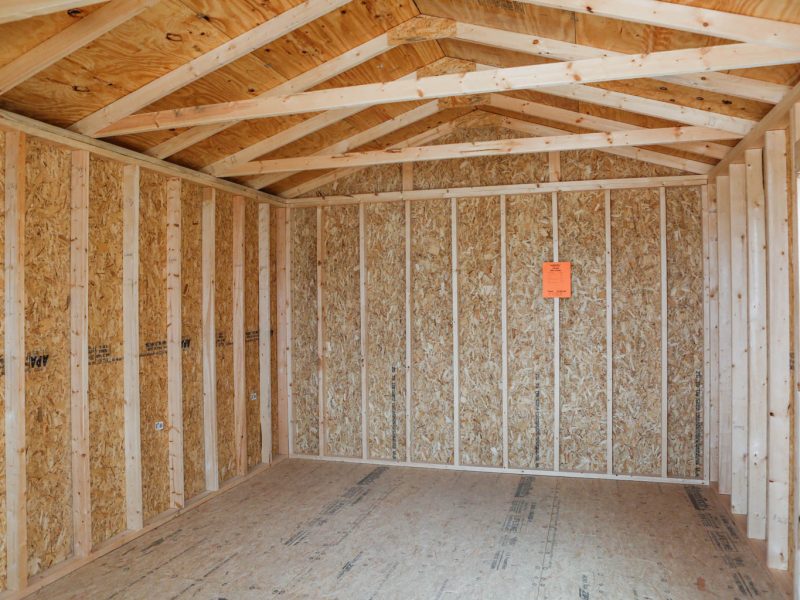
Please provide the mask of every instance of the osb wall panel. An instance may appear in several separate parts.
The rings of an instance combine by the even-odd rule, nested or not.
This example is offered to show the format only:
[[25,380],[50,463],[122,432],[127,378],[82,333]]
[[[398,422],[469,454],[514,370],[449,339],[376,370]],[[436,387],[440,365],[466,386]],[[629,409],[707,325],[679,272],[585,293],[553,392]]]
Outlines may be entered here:
[[258,204],[247,200],[245,212],[245,344],[246,401],[247,447],[248,466],[252,467],[261,462],[260,388],[259,347],[259,287],[258,228]]
[[270,247],[269,251],[270,263],[270,350],[272,359],[270,363],[271,391],[272,400],[271,405],[272,413],[272,456],[279,456],[279,440],[278,431],[279,427],[277,393],[278,388],[277,371],[277,337],[275,333],[278,321],[277,286],[277,218],[275,209],[270,208]]
[[[143,511],[145,520],[169,508],[167,404],[166,311],[166,194],[167,179],[163,175],[142,169],[140,183],[140,237],[139,241],[140,263],[139,277],[140,401],[142,469],[143,489]],[[165,425],[159,431],[157,424]]]
[[604,195],[598,192],[559,193],[558,203],[559,260],[572,262],[572,298],[560,300],[560,463],[563,470],[587,472],[603,472],[606,467],[606,303],[605,219]]
[[502,466],[503,454],[502,392],[501,387],[502,365],[500,197],[487,198],[464,198],[457,201],[459,369],[459,385],[460,456],[462,465]]
[[181,265],[182,287],[182,393],[184,453],[184,488],[186,500],[205,490],[205,458],[203,425],[202,308],[202,187],[184,180],[181,187],[181,242],[182,260]]
[[25,242],[25,324],[26,378],[27,506],[27,525],[29,572],[33,575],[64,559],[70,554],[73,535],[71,517],[70,364],[69,308],[70,236],[70,185],[71,155],[67,150],[29,138],[26,169],[27,185]]
[[367,334],[367,425],[369,458],[404,461],[406,455],[405,424],[406,387],[405,354],[405,209],[403,203],[381,203],[365,205],[366,288]]
[[367,193],[391,191],[397,191],[401,190],[402,172],[401,165],[396,164],[373,166],[358,170],[335,181],[313,191],[313,195],[327,195]]
[[[442,188],[524,183],[547,181],[548,175],[548,158],[546,153],[497,157],[482,157],[420,162],[414,164],[414,189],[435,189]],[[524,136],[502,128],[490,127],[460,129],[437,140],[435,144],[458,143],[474,141],[518,138]]]
[[125,492],[123,350],[122,298],[123,222],[123,164],[91,156],[90,162],[89,205],[89,251],[88,310],[89,380],[88,399],[89,403],[92,534],[93,543],[98,544],[125,530]]
[[[6,507],[5,499],[6,495],[5,476],[5,452],[0,452],[0,589],[5,589],[6,583]],[[4,210],[0,210],[0,305],[5,306],[5,278],[4,274],[5,258],[5,242],[4,237],[5,233]],[[0,409],[5,413],[5,362],[0,360]],[[0,198],[4,203],[5,195],[5,160],[0,160]],[[0,313],[0,340],[5,340],[5,324],[4,320],[5,310]],[[0,444],[5,448],[5,428],[4,419],[0,422]],[[0,130],[0,156],[5,156],[5,134]],[[0,355],[3,356],[4,348]]]
[[627,177],[671,176],[687,174],[679,170],[652,164],[595,150],[561,151],[561,163],[562,173],[561,180],[566,181],[601,179],[613,179]]
[[668,445],[667,452],[669,476],[688,478],[703,476],[704,388],[703,321],[703,284],[702,200],[700,188],[666,188],[667,289],[668,355]]
[[292,416],[295,428],[294,437],[294,452],[301,454],[317,454],[319,450],[319,408],[317,360],[317,235],[317,208],[312,208],[290,209],[291,221],[290,243],[291,261],[291,322]]
[[438,201],[416,201],[411,204],[412,215],[411,222],[412,248],[411,266],[412,338],[412,460],[433,463],[453,463],[453,392],[452,347],[453,340],[451,270],[451,240],[450,203]]
[[553,252],[551,195],[530,195],[508,196],[506,202],[507,240],[507,324],[508,346],[508,420],[509,466],[517,468],[553,469],[553,384],[554,338],[553,301],[542,298],[541,266],[543,262],[552,260]]
[[325,454],[332,456],[361,457],[360,311],[359,244],[359,210],[357,206],[323,208],[323,274],[324,371],[325,411],[324,420]]
[[233,369],[232,326],[232,271],[233,267],[232,258],[233,236],[232,199],[230,195],[218,193],[216,201],[215,242],[216,246],[215,269],[215,291],[217,398],[217,423],[219,474],[221,482],[235,475],[235,453]]
[[614,190],[611,197],[613,342],[613,457],[615,474],[659,475],[661,467],[661,321],[659,191],[651,190]]

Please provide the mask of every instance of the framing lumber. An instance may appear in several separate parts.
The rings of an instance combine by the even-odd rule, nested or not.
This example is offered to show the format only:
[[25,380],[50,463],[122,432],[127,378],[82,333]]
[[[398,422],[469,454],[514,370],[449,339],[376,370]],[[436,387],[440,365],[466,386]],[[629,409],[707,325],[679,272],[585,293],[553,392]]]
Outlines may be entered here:
[[71,187],[70,302],[71,407],[70,412],[71,441],[72,497],[73,550],[74,556],[88,556],[92,545],[91,524],[89,416],[88,383],[88,311],[89,181],[90,155],[86,150],[72,151]]
[[[554,330],[553,351],[553,400],[554,404],[553,417],[553,472],[557,473],[561,472],[560,463],[560,360],[561,355],[560,342],[560,299],[556,297],[553,301],[553,326]],[[558,193],[554,190],[551,194],[552,226],[552,242],[553,262],[559,262],[559,228]]]
[[72,53],[156,4],[160,0],[112,0],[99,9],[84,17],[71,26],[54,36],[46,40],[34,48],[0,69],[0,96]]
[[450,200],[451,208],[451,281],[452,303],[452,362],[453,374],[452,378],[453,388],[453,398],[454,466],[459,467],[461,463],[460,454],[460,382],[459,327],[458,279],[459,272],[458,249],[458,213],[457,206],[458,198],[452,196]]
[[751,44],[731,44],[700,49],[675,50],[645,54],[596,58],[577,61],[523,66],[460,74],[437,75],[413,81],[399,81],[328,89],[296,94],[190,107],[132,115],[94,132],[100,137],[138,133],[166,129],[313,112],[360,106],[364,107],[382,104],[504,91],[548,88],[553,86],[566,85],[579,81],[589,83],[779,65],[796,60],[772,48]]
[[766,539],[767,467],[767,401],[768,393],[767,370],[768,361],[767,350],[767,303],[765,199],[763,180],[763,153],[760,148],[746,151],[747,195],[748,294],[748,336],[749,400],[748,433],[749,441],[748,476],[747,529],[748,537],[761,540]]
[[277,319],[276,328],[277,397],[278,435],[278,454],[286,456],[290,455],[289,433],[291,417],[288,399],[289,393],[290,347],[289,328],[291,315],[290,310],[290,290],[288,245],[289,239],[289,211],[285,208],[279,208],[275,210],[276,228],[276,304]]
[[368,352],[367,343],[367,289],[366,223],[365,205],[361,204],[359,210],[359,310],[360,394],[361,441],[362,449],[362,458],[369,459],[368,442],[368,414],[367,369]]
[[234,425],[234,449],[236,474],[240,476],[247,472],[247,412],[245,342],[245,205],[243,196],[235,196],[232,201],[233,225],[232,260],[233,267],[232,280],[232,307],[233,311],[232,324],[233,349]]
[[[506,195],[500,195],[500,234],[501,254],[500,258],[501,292],[501,391],[502,413],[502,464],[504,468],[508,468],[509,462],[508,415],[509,402],[508,395],[508,339],[507,316],[508,310],[507,287],[507,216]],[[553,152],[549,156],[553,158]],[[551,159],[551,168],[553,161]]]
[[710,234],[709,223],[709,196],[708,185],[703,185],[701,189],[702,217],[701,215],[703,266],[703,462],[703,479],[707,486],[709,482],[709,457],[710,434],[711,429],[709,416],[710,410],[710,361],[711,353],[710,349],[711,341],[710,327],[711,319],[710,315],[711,297],[710,293],[711,285],[711,275],[709,253]]
[[126,527],[130,530],[140,529],[143,525],[143,510],[141,453],[139,357],[140,346],[139,333],[139,260],[140,170],[139,165],[128,165],[124,167],[123,198],[123,347],[125,479],[126,483]]
[[731,362],[731,267],[731,222],[730,177],[721,175],[716,181],[718,241],[719,357],[719,450],[719,475],[718,482],[720,494],[731,494]]
[[[411,420],[412,416],[411,403],[413,379],[412,374],[412,332],[411,317],[412,307],[411,296],[412,286],[411,269],[412,265],[411,232],[411,203],[407,199],[404,203],[404,255],[405,277],[405,295],[404,299],[405,323],[405,434],[406,462],[411,462],[411,454],[412,431]],[[413,163],[405,163],[402,167],[402,191],[413,191]]]
[[737,139],[736,135],[712,129],[689,127],[638,129],[617,132],[555,135],[551,136],[410,147],[393,150],[380,150],[266,160],[229,167],[217,173],[226,176],[240,176],[265,173],[281,173],[320,169],[375,165],[472,157],[523,154],[582,149],[598,149],[645,145],[660,145],[683,141],[705,141],[723,139]]
[[[790,133],[789,138],[791,153],[791,179],[792,183],[791,192],[792,238],[791,259],[793,270],[793,290],[794,298],[800,298],[800,241],[798,237],[800,233],[800,218],[798,214],[798,188],[800,188],[800,155],[798,147],[800,140],[800,104],[795,104],[792,108],[790,114]],[[800,513],[800,495],[796,491],[793,495],[794,500],[793,507],[794,512],[793,527],[794,540],[793,583],[795,597],[800,597],[800,550],[800,519],[797,518]],[[800,490],[800,446],[797,442],[800,438],[800,419],[794,418],[793,470],[792,474],[794,490]],[[793,348],[800,349],[800,329],[796,325],[793,329]],[[796,379],[800,369],[800,358],[796,349],[794,355],[793,369]],[[795,384],[793,395],[794,407],[800,406],[800,388]]]
[[664,27],[709,36],[796,50],[800,49],[800,25],[779,21],[684,5],[675,4],[658,0],[596,0],[589,2],[585,0],[514,0],[518,2],[622,20],[660,27]]
[[768,334],[768,380],[769,384],[768,411],[768,452],[767,563],[770,568],[787,570],[789,557],[790,497],[789,477],[790,469],[790,399],[792,395],[790,364],[790,341],[789,244],[786,135],[784,130],[773,130],[765,134],[765,181],[767,216],[767,273],[769,325]]
[[613,295],[612,272],[612,231],[611,208],[611,190],[604,190],[605,256],[606,324],[606,452],[606,473],[610,475],[614,474],[613,453],[613,362]]
[[10,22],[26,19],[36,16],[50,14],[56,12],[65,11],[90,4],[95,4],[109,1],[107,0],[4,0],[0,6],[0,24]]
[[709,469],[708,481],[719,482],[719,276],[717,207],[716,185],[710,182],[707,186],[708,206],[708,260],[709,282],[709,336],[710,340],[709,355],[709,374],[706,385],[709,390],[709,408],[707,420],[709,424],[709,450],[706,456]]
[[735,514],[747,515],[748,465],[748,408],[749,404],[748,387],[748,324],[747,219],[746,170],[744,164],[737,164],[730,167],[730,229],[731,251],[730,259],[731,269],[731,449],[731,511]]
[[[285,419],[281,418],[281,423],[286,423],[285,436],[287,455],[291,456],[294,452],[295,424],[293,414],[292,334],[292,292],[291,288],[292,276],[292,227],[291,223],[292,213],[291,209],[287,208],[284,215],[285,219],[283,229],[278,231],[279,243],[278,289],[284,288],[284,311],[283,318],[278,318],[284,323],[285,357],[285,375],[283,381],[285,394],[280,400],[285,408]],[[279,376],[279,387],[282,382]]]
[[271,224],[270,206],[263,204],[258,206],[258,246],[259,280],[258,284],[259,296],[258,312],[259,318],[259,386],[260,408],[261,442],[261,462],[267,464],[272,462],[272,392],[271,317],[271,264],[270,260]]
[[217,384],[216,361],[215,276],[215,237],[216,233],[215,220],[216,194],[213,188],[203,188],[203,194],[201,220],[202,301],[203,397],[204,464],[206,491],[215,491],[219,489],[218,447],[217,440]]
[[661,476],[665,478],[668,476],[668,417],[669,413],[668,406],[668,308],[667,237],[666,229],[667,225],[666,190],[662,185],[659,189],[659,230],[660,264],[660,359],[661,382],[660,399],[661,410],[660,418],[661,438],[660,442],[661,456]]
[[186,63],[75,123],[70,129],[80,133],[92,136],[105,127],[145,107],[196,80],[303,26],[316,19],[346,4],[350,0],[306,0],[300,4]]
[[27,586],[28,572],[27,533],[26,421],[25,402],[25,258],[26,162],[27,139],[23,132],[9,132],[5,139],[5,259],[4,263],[5,283],[5,338],[4,342],[5,376],[5,459],[7,585],[9,590],[20,590]]
[[[319,456],[325,456],[326,438],[326,409],[327,357],[325,349],[325,335],[326,331],[325,322],[324,296],[326,284],[324,273],[325,257],[324,236],[324,215],[322,207],[317,207],[316,212],[316,266],[317,288],[317,367],[318,403],[318,450]],[[291,279],[288,279],[289,285],[291,285]]]

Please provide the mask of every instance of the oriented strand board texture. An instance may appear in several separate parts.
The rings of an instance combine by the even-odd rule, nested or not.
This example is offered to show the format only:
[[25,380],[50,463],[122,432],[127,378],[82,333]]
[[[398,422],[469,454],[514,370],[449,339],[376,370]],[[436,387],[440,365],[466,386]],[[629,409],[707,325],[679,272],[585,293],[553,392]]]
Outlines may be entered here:
[[125,530],[124,382],[123,377],[122,268],[123,208],[122,194],[123,164],[92,156],[90,161],[89,216],[89,276],[88,289],[89,381],[91,497],[93,543],[98,544]]
[[291,259],[291,338],[292,416],[295,427],[293,452],[300,454],[317,454],[319,450],[319,409],[317,359],[318,336],[317,299],[317,208],[312,208],[290,209],[291,219],[290,245]]
[[406,387],[405,354],[406,317],[405,312],[405,208],[402,202],[365,205],[365,240],[367,273],[366,278],[367,341],[367,425],[369,458],[404,461],[406,453],[405,426]]
[[641,177],[682,175],[686,173],[676,169],[652,164],[625,157],[617,156],[595,150],[561,151],[562,181],[566,181],[602,179],[614,179],[624,177]]
[[[140,389],[141,441],[144,519],[150,518],[169,508],[167,401],[166,310],[166,192],[167,180],[163,175],[142,169],[140,183],[140,238],[139,242],[140,262],[139,278],[140,362]],[[156,429],[159,423],[165,426],[160,430]]]
[[359,206],[323,208],[323,275],[324,371],[325,407],[324,431],[325,437],[325,454],[331,456],[361,457],[361,413],[359,247]]
[[502,466],[503,456],[502,351],[500,197],[487,198],[466,198],[457,200],[458,238],[459,387],[460,455],[462,465]]
[[560,300],[560,464],[562,470],[589,472],[603,472],[606,468],[606,374],[606,283],[604,194],[598,192],[558,194],[559,260],[572,262],[572,298]]
[[260,419],[259,314],[258,206],[254,201],[247,200],[245,212],[245,358],[246,384],[245,390],[246,400],[247,440],[247,463],[250,468],[261,462],[261,428]]
[[29,137],[26,168],[27,188],[24,241],[25,247],[25,333],[26,371],[27,525],[29,574],[33,575],[63,560],[70,554],[73,535],[71,517],[70,351],[69,275],[70,271],[70,180],[71,158],[68,150]]
[[277,358],[278,354],[276,330],[278,309],[277,298],[277,218],[275,209],[270,208],[270,246],[269,251],[270,273],[270,350],[272,358],[270,362],[271,370],[270,376],[271,380],[271,392],[272,400],[271,405],[272,413],[272,453],[274,458],[279,455],[279,438],[278,431],[279,427],[277,393],[278,388],[277,373]]
[[612,253],[613,357],[613,420],[614,472],[622,474],[659,475],[661,467],[661,297],[659,199],[659,190],[614,190],[611,197]]
[[235,475],[234,424],[232,321],[233,300],[232,283],[233,258],[232,253],[233,236],[232,201],[231,195],[218,193],[216,202],[215,239],[216,248],[215,273],[215,292],[217,395],[217,432],[220,483]]
[[[0,589],[4,589],[6,585],[6,513],[5,456],[4,450],[0,455]],[[5,210],[0,210],[0,305],[5,306],[5,275],[4,271],[5,263]],[[3,359],[0,363],[0,411],[5,414],[5,363]],[[0,202],[5,202],[5,159],[0,161]],[[0,339],[4,345],[5,335],[5,310],[1,310],[0,315]],[[0,447],[5,448],[5,423],[4,418],[0,424]],[[0,156],[5,157],[5,134],[0,130]],[[4,348],[0,356],[4,356]]]
[[[538,182],[548,180],[548,157],[546,153],[493,157],[464,158],[436,161],[427,161],[414,164],[414,189],[427,189]],[[435,144],[461,143],[475,141],[519,138],[525,136],[503,128],[493,127],[482,127],[478,128],[462,128],[437,140]]]
[[453,366],[452,362],[453,338],[451,274],[451,230],[449,202],[433,201],[414,201],[411,207],[412,215],[411,224],[412,246],[411,268],[412,336],[412,461],[453,464]]
[[331,183],[314,190],[312,195],[325,195],[371,193],[378,192],[397,191],[401,189],[402,174],[401,165],[397,164],[390,164],[386,165],[377,165],[357,170]]
[[703,311],[703,266],[702,201],[700,188],[666,188],[667,289],[668,297],[668,475],[681,478],[703,477],[704,396]]
[[508,418],[509,466],[518,468],[553,469],[553,386],[554,338],[553,301],[542,298],[541,268],[543,262],[552,260],[553,252],[552,207],[550,194],[510,196],[506,199],[507,240],[507,318],[508,352]]
[[202,208],[203,190],[200,186],[184,180],[181,187],[181,248],[182,304],[181,308],[182,324],[182,393],[184,453],[184,489],[186,499],[190,499],[205,490],[205,467],[203,403],[202,348]]

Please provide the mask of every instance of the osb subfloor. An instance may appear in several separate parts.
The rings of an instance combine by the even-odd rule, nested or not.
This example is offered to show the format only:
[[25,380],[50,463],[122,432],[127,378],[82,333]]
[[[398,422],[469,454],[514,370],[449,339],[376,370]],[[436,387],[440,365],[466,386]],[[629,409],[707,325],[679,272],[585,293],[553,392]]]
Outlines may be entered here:
[[492,599],[688,599],[784,598],[771,575],[761,564],[707,487],[459,472],[311,461],[288,460],[41,590],[35,599],[262,599],[266,598],[417,599],[479,598]]

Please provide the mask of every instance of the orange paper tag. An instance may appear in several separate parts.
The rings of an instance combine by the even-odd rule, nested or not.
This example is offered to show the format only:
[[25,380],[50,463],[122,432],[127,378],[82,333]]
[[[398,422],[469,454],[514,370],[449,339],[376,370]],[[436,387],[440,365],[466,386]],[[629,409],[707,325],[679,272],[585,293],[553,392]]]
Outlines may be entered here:
[[571,298],[571,262],[545,262],[543,266],[542,276],[543,298]]

